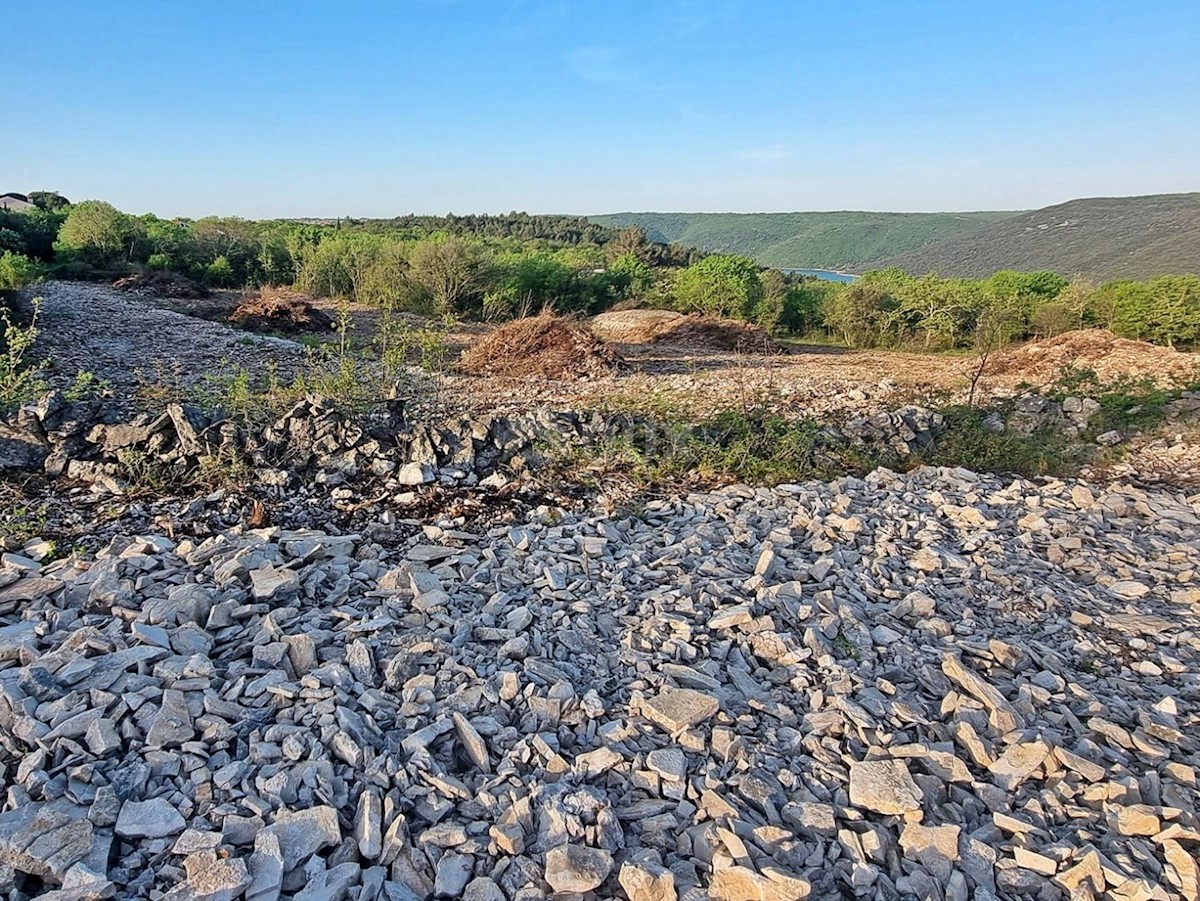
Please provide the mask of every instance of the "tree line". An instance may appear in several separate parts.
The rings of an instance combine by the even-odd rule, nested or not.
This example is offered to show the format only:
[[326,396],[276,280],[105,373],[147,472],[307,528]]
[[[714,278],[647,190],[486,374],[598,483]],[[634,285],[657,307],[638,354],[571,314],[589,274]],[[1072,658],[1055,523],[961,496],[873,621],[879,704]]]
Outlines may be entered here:
[[669,285],[659,288],[668,305],[680,310],[720,314],[756,322],[771,332],[838,340],[852,347],[912,348],[930,350],[999,346],[1033,338],[1048,338],[1074,329],[1105,328],[1120,336],[1171,346],[1192,347],[1200,344],[1200,278],[1194,275],[1167,275],[1144,281],[1119,280],[1097,285],[1081,278],[1069,279],[1050,271],[1022,272],[1002,270],[985,279],[944,278],[932,273],[917,277],[895,267],[872,271],[849,283],[800,278],[762,267],[745,257],[713,255],[668,276]]
[[942,278],[933,273],[917,277],[895,268],[872,271],[849,284],[812,279],[765,268],[745,256],[702,253],[696,249],[650,241],[642,228],[611,229],[578,217],[513,213],[501,216],[405,216],[392,219],[315,222],[208,217],[192,220],[130,215],[101,200],[72,204],[55,192],[33,192],[33,211],[0,211],[0,291],[43,275],[71,278],[105,277],[148,269],[181,273],[221,289],[290,284],[308,293],[415,312],[494,320],[518,317],[551,306],[560,311],[595,314],[622,302],[754,321],[772,333],[838,340],[855,347],[910,347],[938,350],[1001,344],[1088,327],[1104,327],[1120,335],[1173,346],[1200,344],[1200,280],[1195,276],[1166,276],[1141,282],[1119,281],[1098,285],[1048,272],[999,271],[987,279]]

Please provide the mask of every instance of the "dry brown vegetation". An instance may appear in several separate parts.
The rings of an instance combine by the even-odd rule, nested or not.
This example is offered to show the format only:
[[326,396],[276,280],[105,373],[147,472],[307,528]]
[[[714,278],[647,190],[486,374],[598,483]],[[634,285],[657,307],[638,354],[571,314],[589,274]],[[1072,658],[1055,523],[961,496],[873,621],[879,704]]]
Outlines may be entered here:
[[249,296],[240,303],[227,318],[230,323],[246,330],[290,334],[309,332],[328,332],[333,326],[333,320],[324,312],[315,307],[312,298],[307,295],[276,287],[264,287],[255,295]]
[[499,327],[469,347],[460,360],[458,368],[465,372],[478,375],[518,376],[541,376],[551,378],[574,378],[608,374],[619,368],[622,362],[620,356],[605,344],[577,319],[545,312],[538,315],[514,321]]

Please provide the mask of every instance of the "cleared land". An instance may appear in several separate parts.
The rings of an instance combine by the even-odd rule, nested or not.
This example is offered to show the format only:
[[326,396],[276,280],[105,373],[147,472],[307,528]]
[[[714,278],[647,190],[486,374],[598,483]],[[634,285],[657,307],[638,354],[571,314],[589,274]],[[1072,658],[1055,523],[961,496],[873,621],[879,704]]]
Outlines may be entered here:
[[[597,350],[585,323],[554,320],[459,331],[451,341],[569,376],[589,373],[574,352],[624,361],[579,378],[421,373],[403,400],[445,399],[415,419],[387,403],[362,416],[312,396],[259,424],[155,400],[154,416],[114,411],[115,398],[45,399],[18,423],[66,477],[49,481],[50,466],[0,483],[0,767],[13,800],[0,814],[0,848],[13,898],[317,899],[758,899],[865,897],[1194,899],[1200,878],[1196,737],[1200,714],[1200,495],[1179,485],[1012,477],[930,466],[769,487],[670,488],[631,499],[588,489],[560,467],[539,483],[535,470],[547,431],[605,436],[621,419],[582,411],[623,404],[653,416],[661,403],[736,410],[767,402],[821,419],[895,407],[914,391],[962,393],[966,358],[811,348],[771,356],[703,348],[716,323],[673,344],[641,315],[603,321],[627,340]],[[132,370],[185,360],[184,389],[233,367],[307,366],[300,343],[260,337],[178,311],[190,308],[224,320],[242,296],[148,301],[91,285],[48,283],[39,352],[59,355],[58,383],[85,366],[123,392],[141,387]],[[996,390],[1069,359],[1117,372],[1194,361],[1180,353],[1084,332],[1011,352]],[[890,440],[911,441],[942,417],[912,408],[853,424],[856,435],[884,423]],[[1063,428],[1098,410],[1029,396],[1004,427],[1051,416]],[[1175,439],[1155,466],[1196,467],[1196,444]],[[1180,430],[1200,416],[1199,392],[1175,400]],[[365,344],[376,312],[354,309],[354,337]],[[568,330],[570,356],[547,340]],[[209,473],[183,488],[171,475]]]
[[[520,412],[535,404],[567,409],[618,409],[701,418],[723,411],[755,408],[792,415],[841,417],[876,412],[912,401],[964,399],[977,361],[974,356],[844,348],[819,345],[786,345],[780,354],[739,351],[726,340],[698,340],[692,332],[675,341],[645,323],[677,322],[673,314],[634,311],[605,314],[597,319],[600,337],[618,338],[605,345],[623,364],[618,367],[585,365],[560,377],[548,377],[543,368],[478,364],[479,374],[460,371],[454,364],[462,353],[497,331],[493,325],[460,324],[446,334],[445,371],[438,375],[439,403],[464,411]],[[305,348],[297,342],[337,344],[333,331],[295,333],[288,339],[236,330],[223,323],[243,301],[241,292],[218,292],[204,299],[147,298],[80,283],[54,282],[40,286],[43,332],[36,350],[52,362],[51,381],[65,387],[83,369],[123,390],[153,386],[157,380],[175,387],[198,384],[212,373],[227,375],[240,367],[256,378],[271,363],[285,380],[304,368]],[[1163,376],[1186,384],[1200,368],[1198,357],[1139,342],[1115,340],[1104,332],[1083,332],[1006,351],[990,361],[983,383],[984,392],[1012,393],[1020,384],[1049,384],[1064,366],[1089,367],[1108,379],[1122,373]],[[356,349],[366,349],[379,324],[377,308],[352,306],[349,339]],[[337,305],[327,300],[314,303],[319,310],[334,316]]]

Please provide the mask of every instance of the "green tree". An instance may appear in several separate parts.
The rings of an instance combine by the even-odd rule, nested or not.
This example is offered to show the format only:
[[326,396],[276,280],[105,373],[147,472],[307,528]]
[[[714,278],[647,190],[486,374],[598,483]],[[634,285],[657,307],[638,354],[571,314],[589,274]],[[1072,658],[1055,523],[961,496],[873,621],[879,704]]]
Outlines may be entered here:
[[14,232],[19,235],[23,245],[21,252],[35,259],[45,262],[52,262],[55,254],[54,247],[59,231],[66,217],[66,211],[49,212],[37,209],[20,212],[0,210],[0,228]]
[[1186,276],[1164,276],[1151,280],[1147,286],[1151,299],[1147,331],[1151,341],[1173,347],[1176,343],[1190,344],[1200,339],[1200,277],[1190,275]]
[[634,253],[625,253],[615,258],[608,268],[619,296],[624,298],[644,295],[654,285],[654,272],[647,263]]
[[973,319],[983,304],[983,293],[978,282],[966,279],[943,279],[932,273],[903,285],[897,297],[898,305],[897,323],[900,327],[899,339],[910,332],[920,335],[926,348],[937,347],[955,347],[968,335]]
[[676,279],[674,291],[677,303],[685,311],[716,314],[749,320],[753,318],[755,310],[763,296],[763,285],[755,262],[746,257],[734,255],[713,255],[686,268]]
[[826,325],[852,347],[872,347],[887,343],[891,318],[897,307],[895,299],[880,287],[860,280],[834,296],[824,311]]
[[13,229],[0,227],[0,251],[6,251],[23,254],[27,250],[27,246],[23,237],[19,232]]
[[255,262],[259,252],[258,229],[255,223],[236,217],[205,217],[188,225],[188,240],[194,265],[205,267],[223,257],[230,266],[235,283],[244,284],[252,280],[255,273]]
[[1057,273],[1046,270],[1030,272],[1020,272],[1012,270],[999,270],[983,282],[985,292],[993,296],[1007,298],[1037,298],[1048,301],[1057,297],[1068,285],[1068,280]]
[[413,248],[409,260],[411,278],[428,291],[439,314],[460,316],[475,311],[481,304],[489,269],[487,256],[478,244],[454,236],[444,237],[440,236],[419,241]]
[[1153,303],[1153,294],[1146,282],[1114,281],[1101,286],[1092,299],[1091,307],[1098,324],[1111,330],[1122,337],[1141,339],[1149,337],[1150,319]]
[[761,274],[762,296],[754,309],[754,321],[768,332],[777,333],[782,329],[788,306],[791,288],[782,272],[776,269],[768,269]]
[[148,264],[153,257],[155,268],[186,271],[194,268],[187,225],[179,220],[165,220],[149,215],[142,218],[145,240],[148,245],[146,257]]
[[56,251],[69,261],[75,259],[83,261],[95,266],[110,266],[122,259],[127,259],[135,236],[132,218],[104,201],[90,200],[74,205],[64,221],[55,244]]
[[211,286],[220,288],[233,287],[236,283],[236,276],[233,268],[229,260],[223,256],[219,256],[205,267],[204,276],[205,282]]
[[70,206],[70,201],[62,195],[55,191],[33,191],[27,195],[30,202],[43,211],[54,212]]
[[1069,316],[1071,322],[1070,329],[1084,328],[1088,323],[1093,306],[1093,299],[1097,289],[1095,284],[1085,278],[1077,277],[1059,292],[1054,302],[1061,305]]

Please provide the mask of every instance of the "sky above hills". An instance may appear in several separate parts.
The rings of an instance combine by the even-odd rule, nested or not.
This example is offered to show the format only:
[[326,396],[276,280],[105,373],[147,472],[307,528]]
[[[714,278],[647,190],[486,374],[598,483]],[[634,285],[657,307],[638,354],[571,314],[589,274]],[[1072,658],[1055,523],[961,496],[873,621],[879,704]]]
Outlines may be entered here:
[[918,210],[1024,209],[1084,196],[1196,191],[1200,130],[1199,5],[1193,0],[942,2],[751,0],[394,0],[390,2],[246,0],[164,3],[157,0],[5,0],[2,13],[0,190],[57,189],[74,200],[99,196],[131,211],[174,215],[317,216],[510,211],[597,213],[622,210],[759,211],[843,209]]

